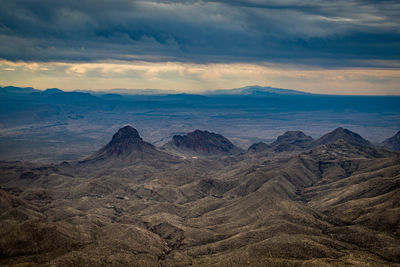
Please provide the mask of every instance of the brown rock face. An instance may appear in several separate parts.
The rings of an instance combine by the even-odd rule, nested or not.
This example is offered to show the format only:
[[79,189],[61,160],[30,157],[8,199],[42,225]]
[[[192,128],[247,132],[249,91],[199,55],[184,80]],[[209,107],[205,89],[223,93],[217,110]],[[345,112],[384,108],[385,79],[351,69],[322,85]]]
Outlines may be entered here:
[[226,138],[222,135],[206,131],[196,130],[185,135],[175,135],[170,143],[172,145],[178,148],[189,150],[202,154],[232,154],[239,153],[241,150],[234,145]]

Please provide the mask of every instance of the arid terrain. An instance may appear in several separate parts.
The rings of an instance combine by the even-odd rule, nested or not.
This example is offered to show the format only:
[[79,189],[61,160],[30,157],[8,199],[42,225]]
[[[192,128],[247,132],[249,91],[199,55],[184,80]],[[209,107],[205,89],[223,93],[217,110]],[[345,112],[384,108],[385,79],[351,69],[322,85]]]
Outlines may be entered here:
[[251,146],[248,151],[237,147],[224,136],[207,131],[197,130],[187,134],[174,136],[163,146],[157,147],[142,139],[136,129],[126,125],[114,134],[110,142],[90,156],[79,160],[49,164],[2,161],[0,165],[0,265],[6,266],[274,266],[400,266],[400,155],[397,151],[400,133],[379,145],[373,145],[359,135],[340,127],[316,140],[298,131],[286,132],[270,144],[260,143]]
[[400,267],[400,0],[230,0],[122,0],[110,1],[0,0],[0,267],[151,267],[200,266],[208,267],[313,266]]

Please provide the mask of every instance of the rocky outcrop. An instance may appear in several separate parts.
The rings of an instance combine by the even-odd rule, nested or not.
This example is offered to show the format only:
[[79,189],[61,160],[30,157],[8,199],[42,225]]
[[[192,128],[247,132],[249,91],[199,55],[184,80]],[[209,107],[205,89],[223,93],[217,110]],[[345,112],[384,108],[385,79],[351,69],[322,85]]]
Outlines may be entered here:
[[313,147],[321,145],[331,144],[336,142],[341,139],[352,145],[357,146],[372,146],[370,142],[365,139],[358,134],[347,129],[345,129],[341,127],[340,127],[338,128],[337,128],[333,131],[324,135],[318,139],[313,142],[312,145]]
[[179,150],[188,151],[194,152],[199,154],[216,155],[223,155],[236,154],[242,151],[226,138],[222,135],[207,131],[196,130],[185,135],[175,135],[172,139],[167,145],[170,148],[174,148]]

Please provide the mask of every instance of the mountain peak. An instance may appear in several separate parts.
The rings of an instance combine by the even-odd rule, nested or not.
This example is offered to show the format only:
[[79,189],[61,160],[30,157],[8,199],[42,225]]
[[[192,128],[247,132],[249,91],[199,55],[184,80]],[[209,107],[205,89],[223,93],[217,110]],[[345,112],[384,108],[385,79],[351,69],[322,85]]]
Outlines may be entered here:
[[45,90],[42,92],[48,94],[53,93],[61,93],[65,92],[60,89],[56,88],[49,88]]
[[313,140],[312,137],[308,136],[301,131],[287,131],[282,135],[278,136],[274,142],[270,144],[266,144],[262,142],[253,145],[249,147],[249,151],[257,152],[268,151],[280,152],[287,151],[292,151],[306,148],[310,145]]
[[114,134],[110,143],[111,144],[117,144],[123,142],[131,142],[136,143],[142,141],[142,139],[136,129],[128,125],[121,128]]
[[313,144],[315,146],[323,144],[330,144],[342,139],[348,143],[352,145],[359,146],[371,146],[370,142],[365,139],[358,134],[342,127],[337,128],[331,132],[326,134],[320,138],[316,140]]
[[116,159],[121,159],[131,161],[133,161],[139,158],[143,158],[147,155],[154,155],[158,152],[155,147],[151,144],[144,141],[143,140],[136,129],[128,125],[119,129],[113,136],[111,141],[105,146],[89,158],[92,160],[102,160],[111,158]]
[[193,151],[197,153],[204,154],[231,154],[240,152],[240,149],[234,145],[226,138],[222,135],[207,131],[196,129],[196,130],[185,135],[175,135],[169,143],[169,146],[185,150]]
[[273,96],[284,95],[288,96],[299,95],[310,95],[310,93],[289,89],[276,88],[270,87],[264,87],[256,85],[251,85],[253,86],[248,86],[240,88],[228,89],[222,89],[211,91],[207,91],[206,94],[209,95],[243,95],[252,96],[250,95],[257,96]]
[[351,131],[345,128],[341,127],[337,127],[337,128],[332,131],[332,132],[343,133],[351,133]]
[[284,135],[278,136],[278,137],[276,141],[272,144],[279,144],[283,143],[288,144],[300,145],[304,144],[304,145],[309,143],[312,141],[312,137],[308,136],[301,131],[288,131],[283,134]]
[[152,146],[152,145],[143,141],[136,129],[128,125],[119,129],[113,136],[111,141],[103,148],[108,156],[112,156],[114,155],[118,156],[129,153],[134,150],[142,150],[143,146]]

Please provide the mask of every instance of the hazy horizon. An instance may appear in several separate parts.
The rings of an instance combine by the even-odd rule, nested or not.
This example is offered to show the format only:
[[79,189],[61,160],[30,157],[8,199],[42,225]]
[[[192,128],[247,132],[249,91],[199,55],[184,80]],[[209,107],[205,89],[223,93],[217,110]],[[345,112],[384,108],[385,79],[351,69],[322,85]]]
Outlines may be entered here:
[[101,89],[97,88],[90,88],[86,89],[82,88],[72,88],[48,87],[20,86],[17,86],[12,84],[0,84],[0,87],[32,88],[36,90],[44,91],[50,89],[59,89],[65,92],[82,92],[103,93],[130,94],[165,94],[197,94],[201,95],[217,91],[224,95],[223,90],[227,92],[232,90],[256,87],[262,89],[266,88],[270,88],[286,90],[319,95],[356,96],[400,96],[400,92],[392,93],[359,93],[347,92],[343,93],[337,92],[316,92],[298,89],[289,88],[285,88],[275,87],[267,85],[250,84],[241,87],[227,88],[216,88],[200,90],[193,91],[189,91],[182,89],[151,88],[105,88]]

